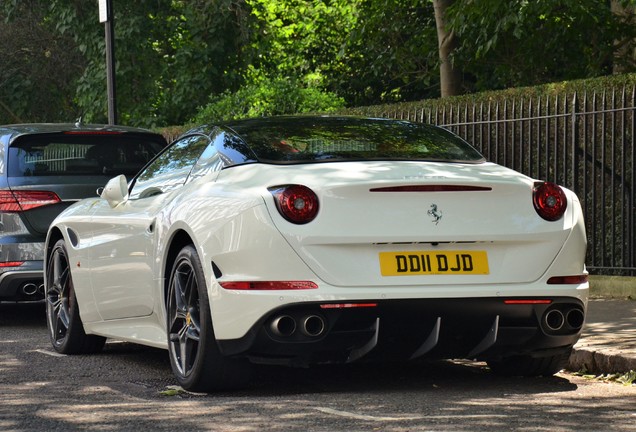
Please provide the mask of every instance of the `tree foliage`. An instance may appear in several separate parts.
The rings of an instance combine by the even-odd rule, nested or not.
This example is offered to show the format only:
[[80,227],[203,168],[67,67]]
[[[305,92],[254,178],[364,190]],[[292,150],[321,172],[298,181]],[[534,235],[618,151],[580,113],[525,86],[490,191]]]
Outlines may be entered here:
[[0,56],[2,63],[0,70],[0,124],[31,121],[35,119],[41,121],[74,120],[77,113],[75,102],[73,97],[78,80],[86,66],[86,61],[70,37],[57,32],[51,21],[47,18],[46,9],[41,7],[38,0],[17,0],[0,2]]
[[321,112],[328,113],[344,107],[344,100],[336,95],[317,88],[304,86],[294,79],[280,77],[276,78],[270,78],[259,76],[235,92],[226,92],[216,97],[197,114],[194,123],[209,123],[217,121],[251,117]]
[[363,105],[416,99],[437,94],[439,87],[437,41],[432,3],[428,0],[366,0],[360,3],[357,20],[354,27],[347,37],[341,55],[346,66],[338,74],[331,77],[331,88],[345,97],[349,105]]
[[[132,2],[113,0],[115,15],[116,96],[120,124],[155,126],[186,123],[203,110],[205,118],[223,118],[229,113],[257,115],[310,109],[324,112],[341,105],[358,106],[440,97],[440,61],[433,0],[139,0]],[[611,73],[619,63],[624,72],[634,71],[634,0],[443,0],[449,5],[442,24],[458,38],[450,57],[454,70],[461,74],[462,91],[470,92],[598,76]],[[84,121],[105,122],[107,113],[104,26],[98,21],[98,9],[95,1],[77,0],[0,0],[0,54],[4,60],[0,73],[0,122],[27,121],[66,121],[83,115]]]
[[[456,32],[461,42],[455,54],[455,60],[464,72],[466,91],[477,91],[538,84],[606,75],[612,72],[614,61],[630,62],[628,58],[618,59],[614,58],[616,39],[633,40],[636,35],[636,27],[629,16],[620,16],[613,13],[608,2],[597,0],[455,0],[449,11],[449,24]],[[621,1],[628,7],[634,0]]]

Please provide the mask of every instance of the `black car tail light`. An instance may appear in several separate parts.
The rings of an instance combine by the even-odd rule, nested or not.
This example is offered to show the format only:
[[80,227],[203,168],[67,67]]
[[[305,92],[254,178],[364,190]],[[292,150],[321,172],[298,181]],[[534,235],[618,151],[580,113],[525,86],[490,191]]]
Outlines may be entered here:
[[56,193],[48,191],[25,191],[27,190],[16,191],[2,190],[0,193],[0,212],[13,213],[30,210],[34,208],[57,203],[61,201]]
[[550,182],[535,182],[533,190],[533,203],[536,211],[542,218],[548,221],[558,221],[563,215],[567,207],[567,199],[563,190],[560,186]]
[[24,264],[24,261],[7,261],[5,262],[0,262],[0,267],[16,267],[20,266]]
[[301,185],[285,185],[274,187],[269,189],[274,197],[277,208],[282,216],[287,220],[295,224],[305,224],[311,222],[317,215],[319,208],[319,203],[317,195],[308,187]]

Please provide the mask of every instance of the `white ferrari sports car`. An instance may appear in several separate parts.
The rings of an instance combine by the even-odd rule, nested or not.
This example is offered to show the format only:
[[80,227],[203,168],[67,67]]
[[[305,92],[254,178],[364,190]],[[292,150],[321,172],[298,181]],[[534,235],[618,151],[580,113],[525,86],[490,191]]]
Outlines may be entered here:
[[427,358],[484,360],[496,374],[550,375],[562,369],[584,325],[589,285],[585,266],[586,238],[580,203],[573,192],[549,182],[536,180],[485,160],[471,145],[442,128],[402,121],[353,117],[293,116],[234,121],[193,129],[172,143],[127,184],[124,175],[112,178],[98,196],[73,204],[54,221],[47,235],[45,275],[48,326],[53,348],[62,353],[99,352],[107,337],[167,349],[178,384],[190,391],[211,391],[245,386],[250,380],[250,365],[257,363],[305,366],[320,363]]

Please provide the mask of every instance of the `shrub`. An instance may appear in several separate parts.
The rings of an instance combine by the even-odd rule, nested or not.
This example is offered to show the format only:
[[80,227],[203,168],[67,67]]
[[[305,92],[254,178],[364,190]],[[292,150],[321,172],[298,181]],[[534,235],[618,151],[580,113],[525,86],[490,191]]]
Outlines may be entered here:
[[194,123],[210,123],[218,121],[252,117],[290,114],[315,113],[328,113],[344,108],[344,99],[332,93],[323,90],[317,87],[305,86],[298,81],[287,78],[260,78],[256,82],[244,86],[235,92],[227,92],[212,98],[209,104],[202,108],[193,120]]

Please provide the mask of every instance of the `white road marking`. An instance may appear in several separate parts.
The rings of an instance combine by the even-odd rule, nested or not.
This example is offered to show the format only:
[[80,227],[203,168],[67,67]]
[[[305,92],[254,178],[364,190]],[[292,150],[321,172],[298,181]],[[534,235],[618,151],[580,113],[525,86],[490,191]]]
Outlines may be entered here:
[[351,418],[360,420],[375,421],[396,421],[413,420],[417,420],[424,419],[424,416],[402,417],[383,417],[376,416],[364,415],[343,411],[333,409],[324,407],[317,407],[313,408],[324,413],[331,414],[343,417]]
[[66,355],[64,354],[59,353],[45,350],[37,349],[39,350],[35,350],[35,352],[55,357],[66,357]]
[[425,416],[411,416],[397,417],[377,416],[363,415],[345,411],[342,411],[324,407],[314,407],[315,410],[325,413],[359,420],[376,421],[404,421],[428,419],[429,420],[446,420],[460,417],[463,418],[468,418],[477,419],[484,418],[488,419],[497,417],[498,418],[506,418],[509,416],[503,415],[494,415],[490,414],[476,415],[447,415]]

